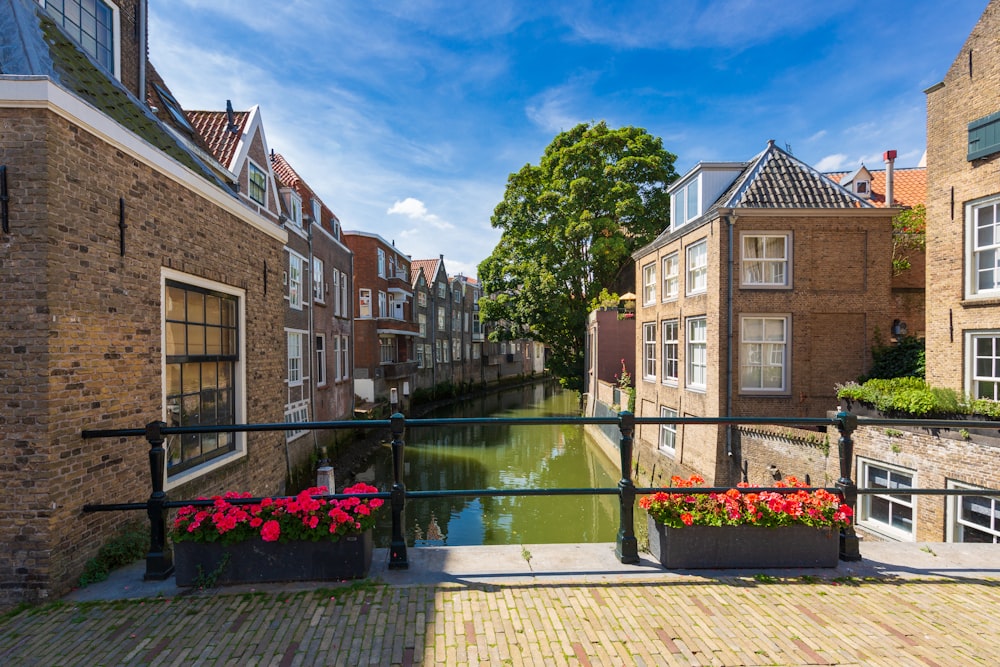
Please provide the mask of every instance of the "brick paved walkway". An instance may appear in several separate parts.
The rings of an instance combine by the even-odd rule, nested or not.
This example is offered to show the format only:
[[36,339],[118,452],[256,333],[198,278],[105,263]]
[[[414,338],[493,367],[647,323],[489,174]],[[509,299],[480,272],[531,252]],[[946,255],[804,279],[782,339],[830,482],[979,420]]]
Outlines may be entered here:
[[238,594],[214,591],[160,598],[88,602],[61,601],[28,609],[0,619],[0,665],[87,665],[227,665],[252,666],[445,664],[456,665],[941,665],[998,664],[997,635],[1000,630],[1000,582],[988,579],[847,577],[827,576],[775,577],[768,575],[669,578],[657,581],[576,582],[390,585],[372,582],[298,592],[270,591]]

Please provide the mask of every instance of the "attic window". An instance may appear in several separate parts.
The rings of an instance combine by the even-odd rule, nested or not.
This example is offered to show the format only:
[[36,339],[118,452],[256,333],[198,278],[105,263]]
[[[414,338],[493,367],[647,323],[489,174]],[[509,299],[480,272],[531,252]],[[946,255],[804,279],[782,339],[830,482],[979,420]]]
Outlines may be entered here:
[[180,105],[172,95],[159,85],[154,83],[153,86],[158,95],[169,113],[176,123],[189,132],[194,134],[194,129],[190,124],[183,111]]
[[974,121],[968,124],[968,153],[967,160],[973,160],[989,156],[1000,151],[1000,111]]
[[855,190],[857,194],[865,195],[869,194],[869,181],[865,180],[855,182]]
[[40,4],[66,34],[78,44],[83,51],[96,60],[99,65],[116,77],[119,73],[120,48],[116,42],[119,22],[118,10],[116,6],[102,0],[37,0]]
[[266,205],[266,193],[267,185],[265,172],[251,162],[249,163],[248,186],[248,196],[255,202],[261,205]]

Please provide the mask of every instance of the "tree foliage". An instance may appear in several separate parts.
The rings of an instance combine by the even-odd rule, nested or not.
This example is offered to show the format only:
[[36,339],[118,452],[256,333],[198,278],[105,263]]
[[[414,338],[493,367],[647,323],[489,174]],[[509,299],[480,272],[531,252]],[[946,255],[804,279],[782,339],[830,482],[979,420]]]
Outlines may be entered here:
[[664,150],[660,139],[632,126],[612,130],[604,122],[580,125],[557,135],[545,150],[538,166],[529,164],[509,177],[503,200],[496,207],[490,223],[503,232],[497,247],[477,268],[485,296],[480,301],[483,320],[501,323],[501,327],[490,335],[495,339],[529,337],[543,342],[551,348],[550,369],[568,388],[582,387],[584,338],[590,303],[603,289],[614,290],[626,273],[633,270],[631,253],[652,241],[669,224],[669,198],[665,188],[678,177],[673,167],[676,156]]
[[926,244],[926,210],[924,204],[919,204],[911,208],[903,210],[893,218],[893,251],[892,262],[894,275],[898,275],[911,267],[910,257],[914,254],[923,252]]

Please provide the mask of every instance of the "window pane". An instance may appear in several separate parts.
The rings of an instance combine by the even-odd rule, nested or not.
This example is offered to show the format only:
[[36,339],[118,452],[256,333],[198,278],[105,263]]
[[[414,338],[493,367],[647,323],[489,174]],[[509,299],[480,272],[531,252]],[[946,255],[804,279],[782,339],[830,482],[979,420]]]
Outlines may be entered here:
[[166,355],[171,356],[182,355],[186,353],[186,326],[182,323],[168,323],[165,328],[166,334]]

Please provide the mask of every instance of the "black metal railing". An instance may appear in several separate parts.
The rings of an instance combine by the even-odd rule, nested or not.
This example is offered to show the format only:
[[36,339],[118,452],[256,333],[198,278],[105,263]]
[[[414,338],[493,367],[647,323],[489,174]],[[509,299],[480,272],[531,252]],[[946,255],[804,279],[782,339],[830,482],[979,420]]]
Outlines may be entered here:
[[[760,425],[835,427],[839,430],[838,451],[840,477],[828,491],[838,494],[856,513],[858,495],[886,494],[886,489],[858,489],[851,476],[854,431],[861,425],[943,428],[998,428],[996,421],[906,420],[859,417],[843,410],[831,418],[718,417],[637,417],[625,410],[613,417],[563,417],[408,419],[398,413],[387,420],[342,421],[170,427],[164,422],[152,422],[143,428],[82,431],[83,438],[124,437],[144,436],[149,444],[149,461],[152,489],[149,499],[144,503],[86,504],[83,512],[146,510],[150,523],[150,549],[147,556],[145,579],[154,580],[167,579],[173,572],[172,556],[165,542],[168,510],[188,505],[209,504],[206,500],[170,500],[164,490],[166,471],[164,441],[168,435],[215,433],[388,428],[392,435],[391,443],[393,475],[390,491],[370,494],[350,494],[363,498],[389,499],[392,522],[388,568],[405,570],[409,565],[403,530],[406,499],[453,497],[593,495],[617,495],[619,499],[619,528],[616,539],[616,555],[622,563],[638,563],[640,559],[634,529],[635,496],[668,490],[662,487],[636,488],[632,479],[633,434],[637,424]],[[619,444],[621,477],[616,487],[487,489],[407,491],[403,477],[405,444],[403,436],[406,428],[463,426],[468,425],[549,425],[554,424],[617,426],[620,434]],[[959,495],[1000,496],[1000,490],[974,489],[912,489],[894,491],[902,495]],[[858,539],[852,522],[840,535],[840,559],[848,561],[860,560]],[[785,487],[743,487],[740,492],[764,492],[792,493],[802,489]],[[731,487],[685,487],[685,494],[723,493]],[[346,498],[344,494],[327,494],[321,498]],[[261,502],[258,497],[233,502]]]

